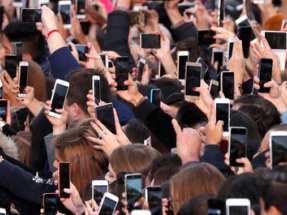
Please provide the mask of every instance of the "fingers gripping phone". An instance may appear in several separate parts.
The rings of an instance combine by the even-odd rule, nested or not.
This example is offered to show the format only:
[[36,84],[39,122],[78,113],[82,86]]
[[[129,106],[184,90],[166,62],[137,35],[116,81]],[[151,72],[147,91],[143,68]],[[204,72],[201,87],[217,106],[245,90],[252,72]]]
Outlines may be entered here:
[[258,77],[260,80],[259,86],[260,86],[259,92],[265,93],[269,93],[270,92],[270,88],[266,88],[265,89],[264,84],[272,80],[272,74],[273,60],[268,58],[261,58],[259,62],[259,68]]
[[129,71],[128,70],[129,62],[129,58],[127,57],[118,57],[116,60],[116,78],[115,82],[116,81],[118,85],[117,86],[117,90],[119,91],[123,90],[127,90],[128,88],[128,86],[124,85],[124,83],[127,79],[128,80]]
[[44,193],[43,195],[43,199],[44,215],[58,214],[57,213],[57,194],[53,193]]
[[229,142],[229,150],[230,162],[230,166],[235,166],[239,167],[240,166],[244,166],[243,164],[239,163],[236,162],[236,159],[246,157],[247,149],[247,129],[244,127],[230,127]]
[[22,91],[26,88],[28,81],[28,75],[29,67],[29,63],[27,62],[22,61],[21,63],[20,61],[20,66],[18,67],[20,67],[18,80],[19,90],[20,94],[19,92],[18,97],[26,97],[26,93],[25,93]]
[[126,207],[126,211],[127,210],[130,212],[135,209],[140,209],[136,207],[134,207],[134,205],[142,196],[142,181],[141,174],[137,173],[135,174],[126,174],[125,177],[125,184],[126,200],[128,203]]
[[223,136],[227,136],[229,135],[230,119],[230,101],[231,100],[227,99],[216,98],[215,100],[216,118],[216,123],[220,120],[224,122],[223,129]]
[[186,63],[186,71],[185,76],[186,74],[185,83],[185,98],[194,99],[199,99],[200,94],[192,89],[195,89],[193,88],[200,87],[201,75],[201,64],[197,63],[188,63],[190,62]]
[[104,195],[108,190],[108,181],[104,180],[95,180],[93,181],[92,182],[92,198],[96,201],[97,205],[100,205],[102,199]]
[[221,73],[221,91],[224,93],[225,97],[231,100],[235,99],[234,98],[234,72],[225,71]]
[[147,186],[145,192],[145,199],[149,204],[149,210],[151,211],[151,215],[162,215],[162,195],[161,186]]
[[270,158],[271,168],[272,168],[280,163],[287,163],[287,132],[285,131],[271,131],[270,133],[269,144],[270,154]]
[[161,89],[152,89],[150,93],[150,99],[151,103],[153,103],[156,107],[160,107],[161,101]]
[[114,134],[116,134],[115,122],[114,119],[113,108],[113,104],[111,103],[107,103],[107,104],[95,107],[95,110],[96,118],[107,127],[107,129],[111,131]]
[[81,61],[85,61],[83,62],[87,61],[87,58],[85,54],[88,53],[89,53],[90,50],[87,46],[83,45],[75,45],[76,48],[79,56],[79,60]]
[[102,203],[101,203],[98,215],[113,215],[117,206],[118,200],[119,200],[118,197],[110,193],[105,193],[103,199]]
[[58,172],[59,170],[58,178],[58,182],[59,198],[69,198],[70,196],[70,194],[64,192],[64,189],[69,189],[70,187],[70,182],[71,178],[70,173],[70,165],[69,163],[61,162],[58,165]]
[[93,76],[92,81],[92,85],[93,93],[94,99],[95,97],[94,103],[99,104],[99,103],[101,99],[101,89],[100,80],[100,76]]

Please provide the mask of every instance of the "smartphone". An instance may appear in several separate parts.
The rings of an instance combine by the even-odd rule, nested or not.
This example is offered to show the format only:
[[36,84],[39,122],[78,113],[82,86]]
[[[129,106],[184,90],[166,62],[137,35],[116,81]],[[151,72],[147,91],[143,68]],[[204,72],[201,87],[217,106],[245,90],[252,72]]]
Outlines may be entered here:
[[44,193],[43,196],[43,203],[44,211],[44,215],[57,214],[57,194],[53,193]]
[[0,99],[0,119],[1,117],[3,121],[7,122],[7,100],[5,99]]
[[39,3],[40,7],[44,6],[44,5],[48,7],[49,7],[49,0],[39,0]]
[[109,67],[109,63],[110,61],[108,56],[104,54],[100,53],[97,55],[101,55],[100,56],[105,67],[108,68]]
[[161,89],[152,89],[150,92],[150,99],[151,103],[153,103],[156,107],[160,107],[161,103]]
[[72,24],[71,26],[71,1],[60,1],[58,2],[59,6],[59,11],[62,17],[63,23],[64,28],[69,28],[67,29],[71,28]]
[[18,80],[19,90],[20,94],[19,92],[18,97],[26,97],[26,93],[23,93],[23,91],[26,87],[28,82],[28,75],[29,67],[29,63],[25,61],[21,61],[23,62],[20,62],[19,67],[20,67]]
[[247,155],[247,129],[244,127],[230,127],[229,142],[229,146],[230,166],[235,166],[240,167],[244,166],[243,164],[239,163],[236,162],[236,159],[243,158],[245,158]]
[[270,158],[271,168],[272,168],[280,163],[287,163],[287,132],[285,131],[271,131],[270,134],[269,142]]
[[98,214],[99,215],[110,215],[114,214],[115,210],[117,206],[118,200],[119,200],[118,197],[110,193],[105,193],[103,199],[102,204],[101,202],[100,208]]
[[11,53],[12,55],[16,55],[17,60],[17,64],[19,64],[20,60],[21,62],[22,60],[23,53],[22,42],[12,42],[11,45]]
[[210,46],[212,44],[216,43],[216,39],[214,39],[215,33],[216,35],[215,31],[213,31],[209,29],[207,30],[198,30],[198,44],[201,45],[205,45]]
[[268,43],[272,50],[279,50],[286,51],[287,47],[286,42],[287,36],[287,32],[273,31],[262,31],[261,34],[265,37],[268,42]]
[[216,199],[208,199],[207,203],[208,207],[208,215],[224,215],[226,214],[225,201],[226,200]]
[[101,89],[100,80],[100,76],[95,76],[95,74],[92,78],[92,83],[93,95],[95,98],[94,103],[96,103],[98,105],[101,99]]
[[212,64],[214,65],[215,62],[218,62],[217,73],[220,72],[221,69],[224,64],[224,52],[222,50],[215,48],[213,48],[212,53]]
[[207,65],[201,57],[199,57],[196,62],[196,63],[200,63],[202,65],[201,74],[201,79],[204,79],[204,77],[206,74],[208,70],[208,66]]
[[178,51],[177,54],[177,62],[178,78],[180,80],[184,80],[185,78],[185,74],[186,64],[189,60],[189,52],[187,51]]
[[107,129],[111,131],[114,134],[116,134],[115,124],[114,117],[113,108],[113,104],[111,103],[107,103],[107,104],[95,107],[95,110],[96,118],[107,127]]
[[0,29],[2,29],[3,20],[4,10],[4,6],[0,5]]
[[151,212],[148,210],[133,210],[131,213],[131,215],[151,215]]
[[88,46],[82,45],[75,45],[76,48],[79,56],[79,60],[82,61],[87,61],[87,58],[85,54],[88,53],[89,53],[90,49],[89,50]]
[[162,215],[162,195],[161,186],[147,186],[145,190],[145,199],[149,204],[149,210],[151,211],[151,215]]
[[92,198],[96,201],[97,205],[100,205],[102,199],[105,193],[108,192],[108,181],[104,180],[93,180],[92,183]]
[[234,100],[234,72],[226,71],[225,71],[221,73],[221,91],[224,93],[225,97],[231,100]]
[[0,215],[6,215],[6,210],[4,208],[0,208]]
[[209,88],[209,92],[213,99],[217,98],[218,96],[219,82],[215,80],[211,80]]
[[141,24],[142,22],[142,12],[140,11],[130,11],[131,20],[130,25]]
[[236,214],[245,215],[250,215],[250,201],[249,199],[245,199],[234,198],[230,199],[227,199],[226,202],[226,209],[227,215],[238,215]]
[[138,72],[137,81],[141,82],[140,81],[142,80],[142,76],[144,72],[146,63],[146,60],[142,58],[140,58],[140,60],[138,62]]
[[61,114],[57,113],[56,110],[57,109],[63,109],[66,98],[68,91],[69,87],[69,83],[65,81],[58,79],[57,79],[55,83],[52,96],[50,101],[52,102],[51,106],[51,110],[50,110],[48,115],[57,118],[61,118]]
[[81,10],[85,10],[86,8],[86,0],[79,0],[75,1],[77,2],[76,6],[76,10],[77,18],[80,19],[84,19],[86,18],[86,14],[81,12]]
[[254,0],[253,3],[256,4],[264,4],[264,0]]
[[125,177],[125,184],[126,200],[128,203],[126,207],[126,211],[127,210],[130,212],[134,210],[135,209],[140,209],[133,206],[142,196],[142,180],[141,175],[140,173],[136,173],[134,174],[126,174]]
[[22,8],[21,13],[21,21],[24,22],[33,22],[31,23],[41,22],[41,16],[42,12],[41,9],[34,9]]
[[245,58],[247,59],[249,57],[249,53],[251,37],[252,28],[250,27],[240,27],[239,29],[239,33],[238,37],[242,42],[243,51],[244,57]]
[[199,99],[200,94],[199,93],[199,92],[194,91],[193,88],[200,87],[201,75],[201,64],[197,63],[193,63],[187,62],[186,64],[185,83],[185,98],[194,99]]
[[23,7],[23,3],[22,0],[14,0],[13,5],[13,7],[18,8],[19,8]]
[[224,122],[223,129],[223,136],[227,136],[229,135],[230,119],[230,101],[229,99],[225,99],[217,98],[215,99],[216,117],[216,122],[220,120]]
[[259,85],[260,87],[259,92],[265,93],[269,93],[270,92],[270,88],[266,88],[265,89],[264,84],[272,80],[272,74],[273,60],[269,58],[261,58],[259,62],[259,68],[258,77],[260,80]]
[[115,80],[117,83],[118,84],[117,89],[119,91],[123,90],[127,90],[128,88],[128,86],[124,85],[124,83],[127,79],[128,81],[129,73],[128,69],[129,63],[129,58],[127,57],[118,57],[116,60],[116,70],[115,75],[116,73],[116,78]]
[[17,67],[17,56],[15,55],[6,55],[5,62],[5,69],[10,76],[12,80],[16,77]]
[[228,43],[228,53],[227,51],[228,55],[227,53],[228,58],[227,65],[227,69],[229,69],[229,64],[228,63],[232,56],[234,43],[236,42],[237,38],[229,38]]
[[89,31],[91,23],[85,20],[81,20],[80,22],[82,30],[84,35],[88,35],[89,33]]
[[285,29],[287,26],[286,27],[287,21],[285,18],[282,22],[281,30]]
[[58,172],[59,170],[58,178],[58,182],[59,198],[69,198],[70,196],[70,194],[64,192],[64,189],[68,188],[69,190],[70,186],[70,177],[71,179],[70,172],[70,164],[68,163],[63,162],[59,162],[58,165]]
[[178,6],[178,10],[183,17],[185,14],[185,10],[191,8],[197,7],[198,6],[193,3],[195,2],[192,2],[188,3],[179,3]]
[[160,35],[154,34],[147,34],[141,33],[140,36],[140,47],[143,48],[157,49],[161,48],[161,42]]
[[225,14],[225,0],[218,0],[218,24],[217,22],[218,27],[223,27],[223,23],[222,21],[224,20]]
[[250,20],[254,20],[254,16],[252,8],[252,4],[251,0],[244,0],[244,2],[243,2],[245,6],[246,10],[247,16]]
[[251,32],[251,40],[252,42],[257,39],[256,33],[255,33],[254,29],[253,29],[251,24],[250,21],[246,15],[245,15],[241,17],[236,20],[235,22],[238,28],[243,27],[251,27],[252,31]]

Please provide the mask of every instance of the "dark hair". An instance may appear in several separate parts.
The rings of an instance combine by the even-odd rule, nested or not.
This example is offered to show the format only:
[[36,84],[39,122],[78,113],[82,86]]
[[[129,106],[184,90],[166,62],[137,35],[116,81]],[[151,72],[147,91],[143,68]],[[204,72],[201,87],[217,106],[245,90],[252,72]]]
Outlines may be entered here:
[[46,83],[46,91],[47,99],[50,99],[52,95],[52,91],[54,87],[55,81],[57,81],[53,78],[47,77],[45,77]]
[[189,200],[184,203],[178,212],[177,215],[190,215],[194,214],[199,215],[204,215],[208,214],[208,207],[207,203],[208,199],[213,198],[216,196],[212,194],[201,194],[189,199]]
[[18,21],[13,21],[8,24],[3,31],[11,43],[12,42],[22,42],[23,46],[23,53],[27,53],[31,55],[34,61],[38,61],[41,57],[45,51],[46,42],[41,32],[37,30],[36,25],[33,23],[29,23],[23,22],[16,20]]
[[132,143],[144,143],[144,139],[145,140],[150,136],[150,132],[149,130],[143,123],[136,119],[131,119],[126,126],[126,131],[125,133],[128,138],[131,142]]
[[179,108],[184,100],[184,94],[180,92],[175,93],[171,94],[167,99],[166,97],[166,104],[172,106],[178,107]]
[[89,115],[87,108],[88,108],[86,103],[87,101],[87,96],[88,92],[92,89],[92,77],[95,75],[100,76],[101,84],[101,100],[105,102],[110,102],[111,98],[111,94],[109,86],[104,70],[96,69],[91,69],[81,68],[83,69],[78,69],[70,72],[65,78],[66,81],[70,83],[69,92],[68,90],[67,98],[67,102],[68,106],[70,106],[74,103],[76,103],[82,110],[86,115]]
[[154,175],[154,180],[153,185],[160,185],[164,182],[169,181],[173,176],[179,172],[179,167],[172,166],[170,167],[164,167],[157,170]]
[[172,94],[177,92],[181,92],[182,88],[183,90],[183,85],[182,87],[181,82],[176,79],[172,79],[164,77],[157,79],[153,85],[157,88],[161,89],[163,97],[166,98]]
[[151,133],[151,139],[150,137],[152,147],[154,148],[162,154],[170,154],[171,152],[172,151],[163,144]]
[[188,127],[195,128],[196,126],[204,124],[208,122],[208,120],[206,116],[195,104],[187,102],[184,101],[179,109],[175,118],[178,122],[181,127]]

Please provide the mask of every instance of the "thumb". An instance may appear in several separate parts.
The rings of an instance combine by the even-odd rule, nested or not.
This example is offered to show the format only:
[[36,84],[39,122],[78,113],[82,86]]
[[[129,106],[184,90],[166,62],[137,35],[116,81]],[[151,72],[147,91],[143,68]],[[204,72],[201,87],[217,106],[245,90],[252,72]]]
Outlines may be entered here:
[[173,119],[172,122],[172,124],[177,135],[180,135],[182,132],[181,128],[178,123],[177,120]]

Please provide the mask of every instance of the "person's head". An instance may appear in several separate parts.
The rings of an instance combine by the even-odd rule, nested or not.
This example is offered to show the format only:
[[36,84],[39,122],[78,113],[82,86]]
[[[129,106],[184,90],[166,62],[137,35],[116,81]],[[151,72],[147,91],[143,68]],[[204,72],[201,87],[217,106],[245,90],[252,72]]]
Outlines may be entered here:
[[165,113],[169,114],[171,117],[175,118],[180,107],[184,101],[184,94],[180,92],[181,93],[175,93],[171,94],[168,98],[167,97],[165,103],[166,105],[167,106],[163,105],[161,107]]
[[198,215],[204,215],[208,214],[208,207],[207,203],[208,199],[214,198],[216,196],[212,194],[202,194],[191,198],[183,204],[179,211],[178,211],[177,215],[193,215],[191,214]]
[[150,136],[150,132],[149,130],[143,123],[136,119],[131,119],[128,123],[128,124],[123,127],[123,130],[128,138],[131,142],[132,143],[144,143],[144,139],[145,140]]
[[122,146],[121,146],[115,149],[112,153],[110,158],[109,171],[106,176],[106,181],[107,179],[110,183],[116,180],[116,175],[120,172],[125,172],[140,173],[144,176],[146,177],[147,176],[151,166],[153,159],[154,159],[160,156],[160,153],[153,148],[152,147],[141,144],[130,144]]
[[208,121],[207,117],[206,116],[195,104],[184,101],[178,111],[175,119],[176,119],[181,127],[199,128],[201,126],[205,125]]
[[185,168],[171,178],[171,195],[173,203],[174,213],[177,214],[181,206],[189,199],[197,195],[204,194],[212,194],[217,195],[218,190],[223,183],[225,179],[219,170],[215,167],[209,164],[205,163],[199,163]]
[[87,183],[91,181],[95,177],[102,175],[106,173],[108,169],[108,157],[103,151],[97,150],[93,148],[94,143],[87,139],[87,137],[93,137],[98,138],[98,137],[94,130],[90,127],[85,126],[81,126],[76,128],[72,128],[67,130],[54,140],[53,144],[54,143],[56,159],[54,166],[57,167],[57,162],[69,162],[71,166],[71,180],[80,193],[81,195]]
[[167,77],[163,77],[156,80],[153,85],[157,88],[161,89],[162,94],[164,97],[165,98],[169,97],[170,95],[177,92],[181,92],[182,88],[183,90],[183,85],[182,87],[181,82],[176,79],[166,78]]
[[90,69],[82,68],[70,72],[65,78],[65,81],[69,82],[70,85],[65,104],[64,108],[68,113],[68,123],[69,125],[72,121],[87,117],[89,117],[89,114],[87,110],[87,97],[88,91],[92,89],[92,79],[93,75],[100,76],[101,84],[101,100],[105,102],[110,102],[111,98],[111,94],[108,82],[104,74],[104,71],[99,69]]
[[15,135],[10,138],[15,142],[16,146],[17,144],[19,154],[19,158],[18,160],[22,163],[28,166],[30,166],[30,155],[31,147],[32,133],[30,132],[24,131],[20,131]]
[[160,185],[165,182],[170,180],[173,176],[179,172],[179,167],[172,166],[170,167],[163,167],[157,170],[154,175],[154,179],[152,181],[151,185],[155,186],[156,185]]

